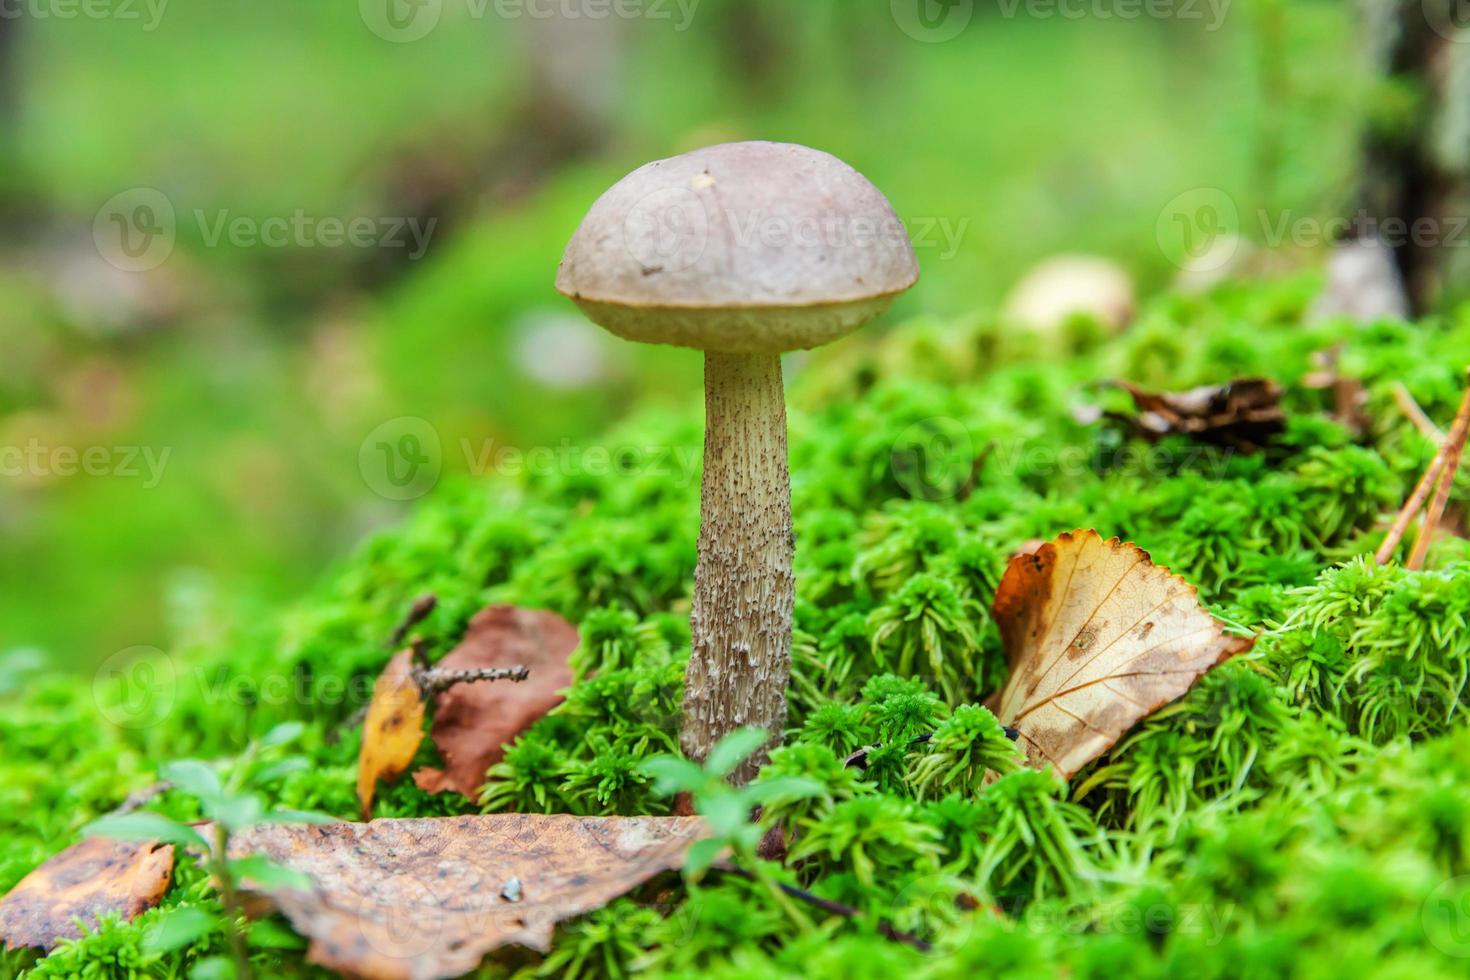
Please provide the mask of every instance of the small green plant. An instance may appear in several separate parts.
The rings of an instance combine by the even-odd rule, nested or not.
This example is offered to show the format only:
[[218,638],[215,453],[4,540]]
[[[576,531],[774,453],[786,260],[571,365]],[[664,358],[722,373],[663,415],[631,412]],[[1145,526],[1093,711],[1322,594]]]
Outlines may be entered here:
[[759,859],[756,850],[764,831],[752,817],[758,807],[786,803],[823,793],[823,784],[803,776],[783,776],[756,780],[740,788],[730,786],[725,777],[767,742],[768,735],[759,728],[740,728],[725,736],[711,749],[702,767],[679,756],[663,755],[647,759],[643,770],[656,780],[655,791],[666,796],[689,793],[695,812],[702,816],[711,834],[688,849],[684,869],[686,878],[697,883],[722,854],[728,852],[733,862],[758,878],[774,898],[797,921],[806,924],[806,917],[790,902],[768,862]]
[[1021,754],[1000,723],[990,711],[978,705],[960,705],[938,728],[929,740],[910,756],[912,766],[909,779],[918,798],[938,798],[953,792],[965,795],[980,795],[988,772],[1002,776],[1019,768],[1022,762]]
[[1080,893],[1086,880],[1093,874],[1093,861],[1087,846],[1099,837],[1088,811],[1064,798],[1065,785],[1049,772],[1024,769],[1003,776],[987,788],[980,801],[984,813],[981,835],[983,842],[978,877],[993,896],[1028,895],[1033,898]]
[[863,887],[874,888],[880,876],[936,870],[941,853],[938,831],[921,820],[918,809],[908,801],[885,795],[869,795],[848,800],[836,805],[824,820],[811,826],[791,852],[792,860],[817,859],[825,872],[848,871]]
[[269,807],[258,789],[307,764],[303,756],[263,760],[262,755],[293,742],[303,731],[300,723],[284,723],[250,744],[245,753],[229,767],[230,775],[222,780],[216,766],[199,760],[179,760],[161,767],[160,774],[174,792],[192,799],[208,823],[200,829],[156,812],[144,811],[104,816],[83,828],[85,835],[173,844],[185,853],[194,856],[215,881],[224,913],[219,917],[200,907],[178,907],[167,912],[146,937],[143,947],[152,953],[165,953],[191,946],[218,930],[224,932],[230,955],[204,957],[191,966],[189,980],[251,980],[253,974],[248,952],[247,927],[239,888],[249,880],[268,886],[310,887],[310,879],[258,855],[228,856],[231,836],[263,823],[332,823],[332,817],[312,812]]

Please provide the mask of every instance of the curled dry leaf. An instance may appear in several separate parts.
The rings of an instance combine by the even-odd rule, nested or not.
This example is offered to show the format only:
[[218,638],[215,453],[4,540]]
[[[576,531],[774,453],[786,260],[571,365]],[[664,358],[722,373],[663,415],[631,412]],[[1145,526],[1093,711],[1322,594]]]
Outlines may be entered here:
[[1285,429],[1285,416],[1280,405],[1281,389],[1273,380],[1248,377],[1217,386],[1206,386],[1175,393],[1149,392],[1125,381],[1116,383],[1129,393],[1139,413],[1136,417],[1123,419],[1139,436],[1152,440],[1171,434],[1184,435],[1201,441],[1226,446],[1248,452],[1259,450]]
[[359,759],[357,793],[363,818],[369,819],[376,785],[379,779],[391,779],[401,774],[410,766],[423,738],[425,707],[422,692],[414,676],[414,652],[410,649],[395,654],[377,679],[365,721]]
[[76,920],[93,927],[105,916],[116,914],[127,922],[157,905],[171,883],[174,864],[174,848],[168,844],[138,843],[91,836],[51,858],[20,881],[0,903],[0,937],[10,949],[29,947],[50,951],[62,940],[82,935]]
[[1225,635],[1222,625],[1201,607],[1194,587],[1151,560],[1146,551],[1116,538],[1105,540],[1092,529],[1065,533],[1034,552],[1013,557],[997,590],[994,608],[1011,671],[995,712],[1002,723],[1017,730],[1029,764],[1039,768],[1048,762],[1066,779],[1111,747],[1130,727],[1161,706],[1183,695],[1206,670],[1253,645],[1254,639]]
[[415,782],[427,792],[455,791],[474,797],[484,780],[486,769],[503,758],[505,744],[563,700],[563,692],[572,682],[569,657],[580,642],[576,628],[553,612],[500,605],[484,609],[472,619],[461,643],[436,665],[442,671],[527,666],[529,678],[519,684],[485,683],[461,684],[450,688],[437,700],[430,734],[445,759],[444,770],[425,768],[414,772]]
[[307,958],[331,970],[375,980],[428,980],[461,975],[474,969],[487,952],[509,943],[547,952],[557,922],[597,909],[661,873],[679,868],[689,847],[705,833],[699,817],[579,817],[568,815],[497,814],[446,818],[384,819],[367,824],[261,825],[231,840],[232,857],[255,853],[314,880],[310,892],[284,885],[259,890],[311,943]]

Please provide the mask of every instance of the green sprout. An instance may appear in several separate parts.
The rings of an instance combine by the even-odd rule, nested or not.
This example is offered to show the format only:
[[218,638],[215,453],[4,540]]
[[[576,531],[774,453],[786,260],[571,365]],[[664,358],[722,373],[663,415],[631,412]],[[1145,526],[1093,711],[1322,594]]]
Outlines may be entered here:
[[938,798],[953,792],[972,796],[981,794],[988,773],[1004,775],[1019,768],[1022,763],[1021,753],[1002,725],[988,709],[977,705],[960,705],[921,748],[911,755],[912,767],[909,779],[918,798]]
[[795,921],[806,925],[807,920],[782,890],[768,863],[760,859],[756,852],[764,831],[752,817],[758,807],[780,804],[823,793],[824,786],[815,780],[799,776],[783,776],[756,780],[740,788],[731,786],[725,778],[769,740],[766,731],[748,726],[729,733],[712,747],[703,766],[674,755],[655,756],[644,763],[644,771],[656,780],[654,790],[662,796],[689,793],[695,812],[703,818],[710,835],[694,843],[687,852],[683,874],[696,884],[723,854],[729,853],[732,862],[754,875]]
[[304,730],[299,723],[283,723],[252,743],[230,768],[229,777],[222,779],[215,765],[197,760],[179,760],[160,767],[160,774],[173,791],[193,799],[208,823],[198,828],[151,811],[114,814],[97,819],[82,829],[85,835],[171,844],[198,859],[217,884],[224,915],[219,918],[198,907],[179,907],[168,912],[149,933],[144,947],[158,954],[196,944],[217,930],[224,931],[230,956],[209,956],[193,964],[189,980],[249,980],[253,977],[248,951],[241,888],[248,881],[269,887],[310,888],[311,879],[256,854],[229,857],[231,836],[264,823],[331,823],[334,817],[306,811],[269,807],[257,789],[301,768],[306,759],[294,756],[265,762],[260,755],[293,742]]

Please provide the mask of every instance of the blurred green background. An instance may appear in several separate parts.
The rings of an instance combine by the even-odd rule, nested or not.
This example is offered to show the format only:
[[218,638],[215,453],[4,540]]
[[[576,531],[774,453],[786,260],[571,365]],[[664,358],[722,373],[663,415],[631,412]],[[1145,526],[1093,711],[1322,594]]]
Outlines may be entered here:
[[[1160,216],[1179,193],[1219,187],[1245,212],[1331,215],[1344,205],[1365,86],[1351,6],[1334,0],[1221,0],[1175,5],[1176,17],[1117,17],[1127,5],[922,1],[927,21],[897,3],[838,0],[630,0],[622,5],[528,0],[366,0],[342,3],[111,0],[87,12],[62,0],[34,0],[0,16],[0,453],[0,544],[0,654],[23,650],[57,664],[86,667],[125,647],[201,640],[301,589],[356,541],[414,504],[370,472],[375,432],[400,439],[406,417],[425,420],[439,439],[443,472],[468,471],[483,448],[584,445],[635,400],[677,399],[695,409],[702,364],[695,352],[634,348],[602,335],[551,289],[560,250],[600,190],[640,163],[716,141],[757,138],[797,141],[840,155],[884,189],[916,235],[923,280],[875,330],[915,315],[990,316],[1027,267],[1056,252],[1092,252],[1120,262],[1146,296],[1179,273],[1160,242]],[[173,243],[139,259],[120,252],[116,214],[140,227],[165,220]],[[379,233],[373,245],[334,244],[321,221],[360,218]],[[278,244],[216,229],[266,229],[271,218],[317,228]],[[409,221],[429,235],[422,256],[382,239]]]

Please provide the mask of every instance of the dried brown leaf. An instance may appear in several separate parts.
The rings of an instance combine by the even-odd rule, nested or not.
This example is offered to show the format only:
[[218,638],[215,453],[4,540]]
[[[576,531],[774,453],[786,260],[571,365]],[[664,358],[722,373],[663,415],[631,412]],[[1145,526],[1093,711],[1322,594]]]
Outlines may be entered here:
[[503,758],[503,746],[560,702],[572,679],[568,659],[579,643],[577,629],[553,612],[502,605],[485,608],[472,619],[461,643],[435,666],[441,671],[527,666],[530,678],[518,684],[492,683],[460,684],[449,689],[437,700],[430,734],[445,759],[444,770],[424,768],[414,772],[415,782],[428,793],[452,790],[474,797],[489,767]]
[[370,819],[376,783],[381,779],[393,779],[408,769],[422,741],[425,706],[422,693],[414,678],[414,652],[405,649],[391,658],[376,683],[365,721],[359,759],[357,793],[363,818]]
[[50,951],[62,940],[82,935],[76,919],[92,928],[105,916],[115,914],[127,922],[157,905],[170,885],[174,866],[174,848],[168,844],[138,843],[91,836],[56,855],[25,876],[0,902],[0,935],[9,949],[29,947]]
[[307,958],[331,970],[375,980],[430,980],[469,973],[493,948],[513,944],[547,952],[557,923],[598,908],[665,871],[679,868],[689,846],[705,833],[699,817],[580,817],[568,815],[499,814],[443,818],[385,819],[366,824],[264,825],[231,839],[232,856],[254,853],[314,879],[311,892],[279,886],[260,890],[311,943]]
[[1161,706],[1183,695],[1206,670],[1253,645],[1253,639],[1225,635],[1222,625],[1201,607],[1194,587],[1151,560],[1146,551],[1114,538],[1105,540],[1094,530],[1067,532],[1032,553],[1013,557],[997,591],[994,607],[1010,666],[1010,676],[999,698],[997,718],[1018,731],[1029,763],[1039,768],[1048,762],[1066,779],[1111,747],[1134,724]]
[[1285,415],[1280,406],[1281,388],[1272,380],[1259,378],[1238,379],[1223,385],[1200,387],[1181,392],[1150,392],[1124,381],[1118,383],[1132,398],[1139,413],[1137,417],[1124,419],[1140,436],[1150,439],[1176,434],[1245,451],[1259,450],[1285,429]]

